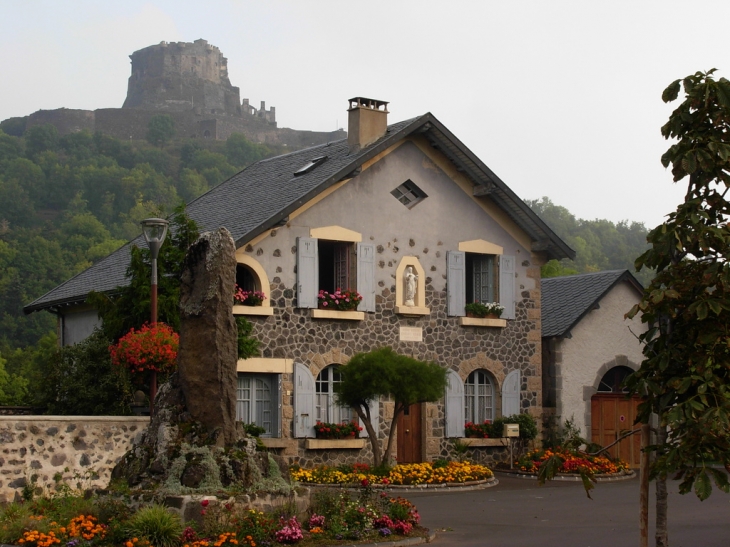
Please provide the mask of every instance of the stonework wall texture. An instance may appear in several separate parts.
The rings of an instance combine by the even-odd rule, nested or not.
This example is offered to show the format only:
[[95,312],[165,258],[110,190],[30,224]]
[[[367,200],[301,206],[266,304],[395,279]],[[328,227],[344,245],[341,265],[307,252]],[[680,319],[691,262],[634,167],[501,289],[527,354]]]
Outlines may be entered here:
[[[0,502],[14,501],[34,475],[37,486],[52,489],[55,485],[54,476],[60,474],[61,480],[73,488],[80,482],[82,487],[106,487],[113,467],[132,445],[133,439],[143,432],[149,422],[149,417],[18,416],[0,416]],[[92,472],[98,474],[98,478],[90,481],[89,476]]]

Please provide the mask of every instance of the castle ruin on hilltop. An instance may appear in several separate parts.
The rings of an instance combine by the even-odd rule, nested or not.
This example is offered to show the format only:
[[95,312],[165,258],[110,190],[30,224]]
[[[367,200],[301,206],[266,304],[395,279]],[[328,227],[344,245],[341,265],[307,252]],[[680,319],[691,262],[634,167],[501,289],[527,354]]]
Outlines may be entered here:
[[167,114],[175,120],[176,136],[186,138],[206,138],[224,140],[234,133],[241,133],[254,142],[287,145],[294,149],[321,144],[346,137],[345,131],[321,132],[305,131],[277,127],[274,106],[267,111],[263,100],[259,109],[250,105],[248,97],[241,100],[239,88],[231,84],[228,75],[228,62],[219,49],[201,38],[192,43],[182,42],[171,43],[163,42],[137,51],[130,55],[131,67],[126,100],[121,108],[98,109],[93,111],[72,109],[40,110],[27,117],[26,128],[37,125],[50,124],[55,126],[61,135],[86,130],[98,132],[122,139],[145,139],[149,121],[154,115]]

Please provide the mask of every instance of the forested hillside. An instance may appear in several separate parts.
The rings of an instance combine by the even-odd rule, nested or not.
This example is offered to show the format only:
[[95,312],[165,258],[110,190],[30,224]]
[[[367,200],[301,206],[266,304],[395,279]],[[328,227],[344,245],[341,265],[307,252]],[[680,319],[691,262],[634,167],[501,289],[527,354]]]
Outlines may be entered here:
[[648,231],[643,223],[637,222],[622,221],[616,224],[605,219],[588,220],[578,219],[565,208],[551,202],[548,197],[525,201],[576,253],[576,260],[551,261],[541,269],[544,278],[579,273],[586,273],[605,270],[628,269],[646,286],[654,273],[650,270],[645,269],[637,273],[634,268],[634,261],[649,248],[646,239]]
[[21,137],[12,136],[0,130],[0,404],[19,402],[3,386],[7,374],[34,377],[35,361],[42,361],[55,343],[55,318],[51,313],[39,312],[24,316],[22,307],[105,256],[141,232],[139,221],[152,216],[166,216],[183,201],[187,202],[223,181],[254,161],[286,151],[252,143],[237,133],[226,141],[172,141],[174,128],[165,127],[165,115],[150,127],[149,141],[121,141],[103,135],[84,132],[62,136],[51,125],[32,127]]
[[[226,141],[173,141],[174,129],[164,115],[150,123],[149,141],[121,141],[100,134],[78,133],[60,137],[53,126],[32,127],[20,136],[9,135],[0,129],[0,404],[16,404],[30,401],[28,386],[34,386],[56,345],[55,318],[51,313],[40,312],[25,316],[22,307],[114,250],[140,233],[140,220],[153,216],[167,216],[182,201],[188,202],[256,160],[288,151],[251,143],[242,135],[234,135]],[[544,198],[527,202],[578,253],[575,261],[551,262],[544,269],[545,276],[632,267],[634,259],[646,249],[644,224],[623,222],[616,225],[606,220],[588,221],[577,219],[564,208]],[[640,279],[646,282],[648,274],[643,271]]]

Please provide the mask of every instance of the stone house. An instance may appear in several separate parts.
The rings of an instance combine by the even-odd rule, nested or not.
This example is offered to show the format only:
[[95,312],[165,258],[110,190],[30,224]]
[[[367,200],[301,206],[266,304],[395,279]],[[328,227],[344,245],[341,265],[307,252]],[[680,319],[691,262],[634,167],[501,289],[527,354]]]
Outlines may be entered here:
[[[237,245],[237,285],[266,293],[261,306],[234,306],[234,313],[248,317],[260,342],[261,357],[238,361],[238,417],[265,427],[264,444],[301,463],[368,460],[371,454],[365,438],[333,441],[315,438],[314,423],[352,419],[352,411],[335,405],[334,388],[339,379],[338,368],[356,353],[388,345],[400,353],[437,362],[448,368],[449,386],[442,401],[413,405],[398,423],[398,461],[426,461],[448,454],[451,438],[464,437],[464,421],[481,421],[520,412],[542,415],[540,267],[546,260],[572,257],[574,253],[478,158],[430,113],[387,126],[387,102],[358,98],[350,99],[348,138],[258,162],[189,204],[187,213],[204,229],[229,228]],[[58,315],[62,342],[71,344],[87,335],[99,319],[83,303],[88,290],[108,291],[125,282],[124,271],[129,259],[128,245],[27,306],[26,312],[47,309]],[[356,311],[338,311],[318,308],[319,290],[332,292],[339,288],[355,289],[364,297]],[[499,320],[465,317],[466,301],[500,302],[506,310]],[[392,402],[383,400],[372,406],[382,436],[393,413]],[[475,447],[473,458],[490,462],[503,448]],[[406,295],[406,277],[410,278],[412,294]],[[140,237],[129,244],[145,245]]]
[[[621,431],[632,429],[638,403],[638,398],[627,398],[621,385],[625,377],[638,368],[643,360],[642,349],[638,336],[648,329],[638,316],[631,320],[623,318],[626,313],[642,299],[643,287],[627,269],[542,279],[542,355],[543,407],[546,417],[554,415],[556,423],[571,419],[584,437],[605,446],[616,440]],[[614,452],[633,465],[639,464],[639,435],[635,435],[622,443]]]

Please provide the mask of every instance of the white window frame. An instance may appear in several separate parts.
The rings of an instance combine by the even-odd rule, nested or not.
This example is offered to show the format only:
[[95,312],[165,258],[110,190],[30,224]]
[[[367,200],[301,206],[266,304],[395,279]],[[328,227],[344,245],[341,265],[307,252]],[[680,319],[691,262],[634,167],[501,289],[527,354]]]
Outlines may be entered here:
[[[271,374],[261,374],[239,373],[237,380],[236,405],[236,420],[254,424],[267,430],[260,437],[279,437],[279,383],[279,375]],[[268,389],[268,401],[259,397],[260,393],[264,392]],[[268,409],[264,408],[268,402]]]
[[495,418],[495,383],[488,372],[482,369],[471,372],[464,383],[464,418],[466,422],[478,423],[482,423],[486,420],[493,421]]
[[335,385],[340,382],[340,373],[338,369],[338,365],[329,365],[320,371],[315,381],[315,422],[332,423],[340,423],[353,420],[353,410],[348,407],[336,405]]

